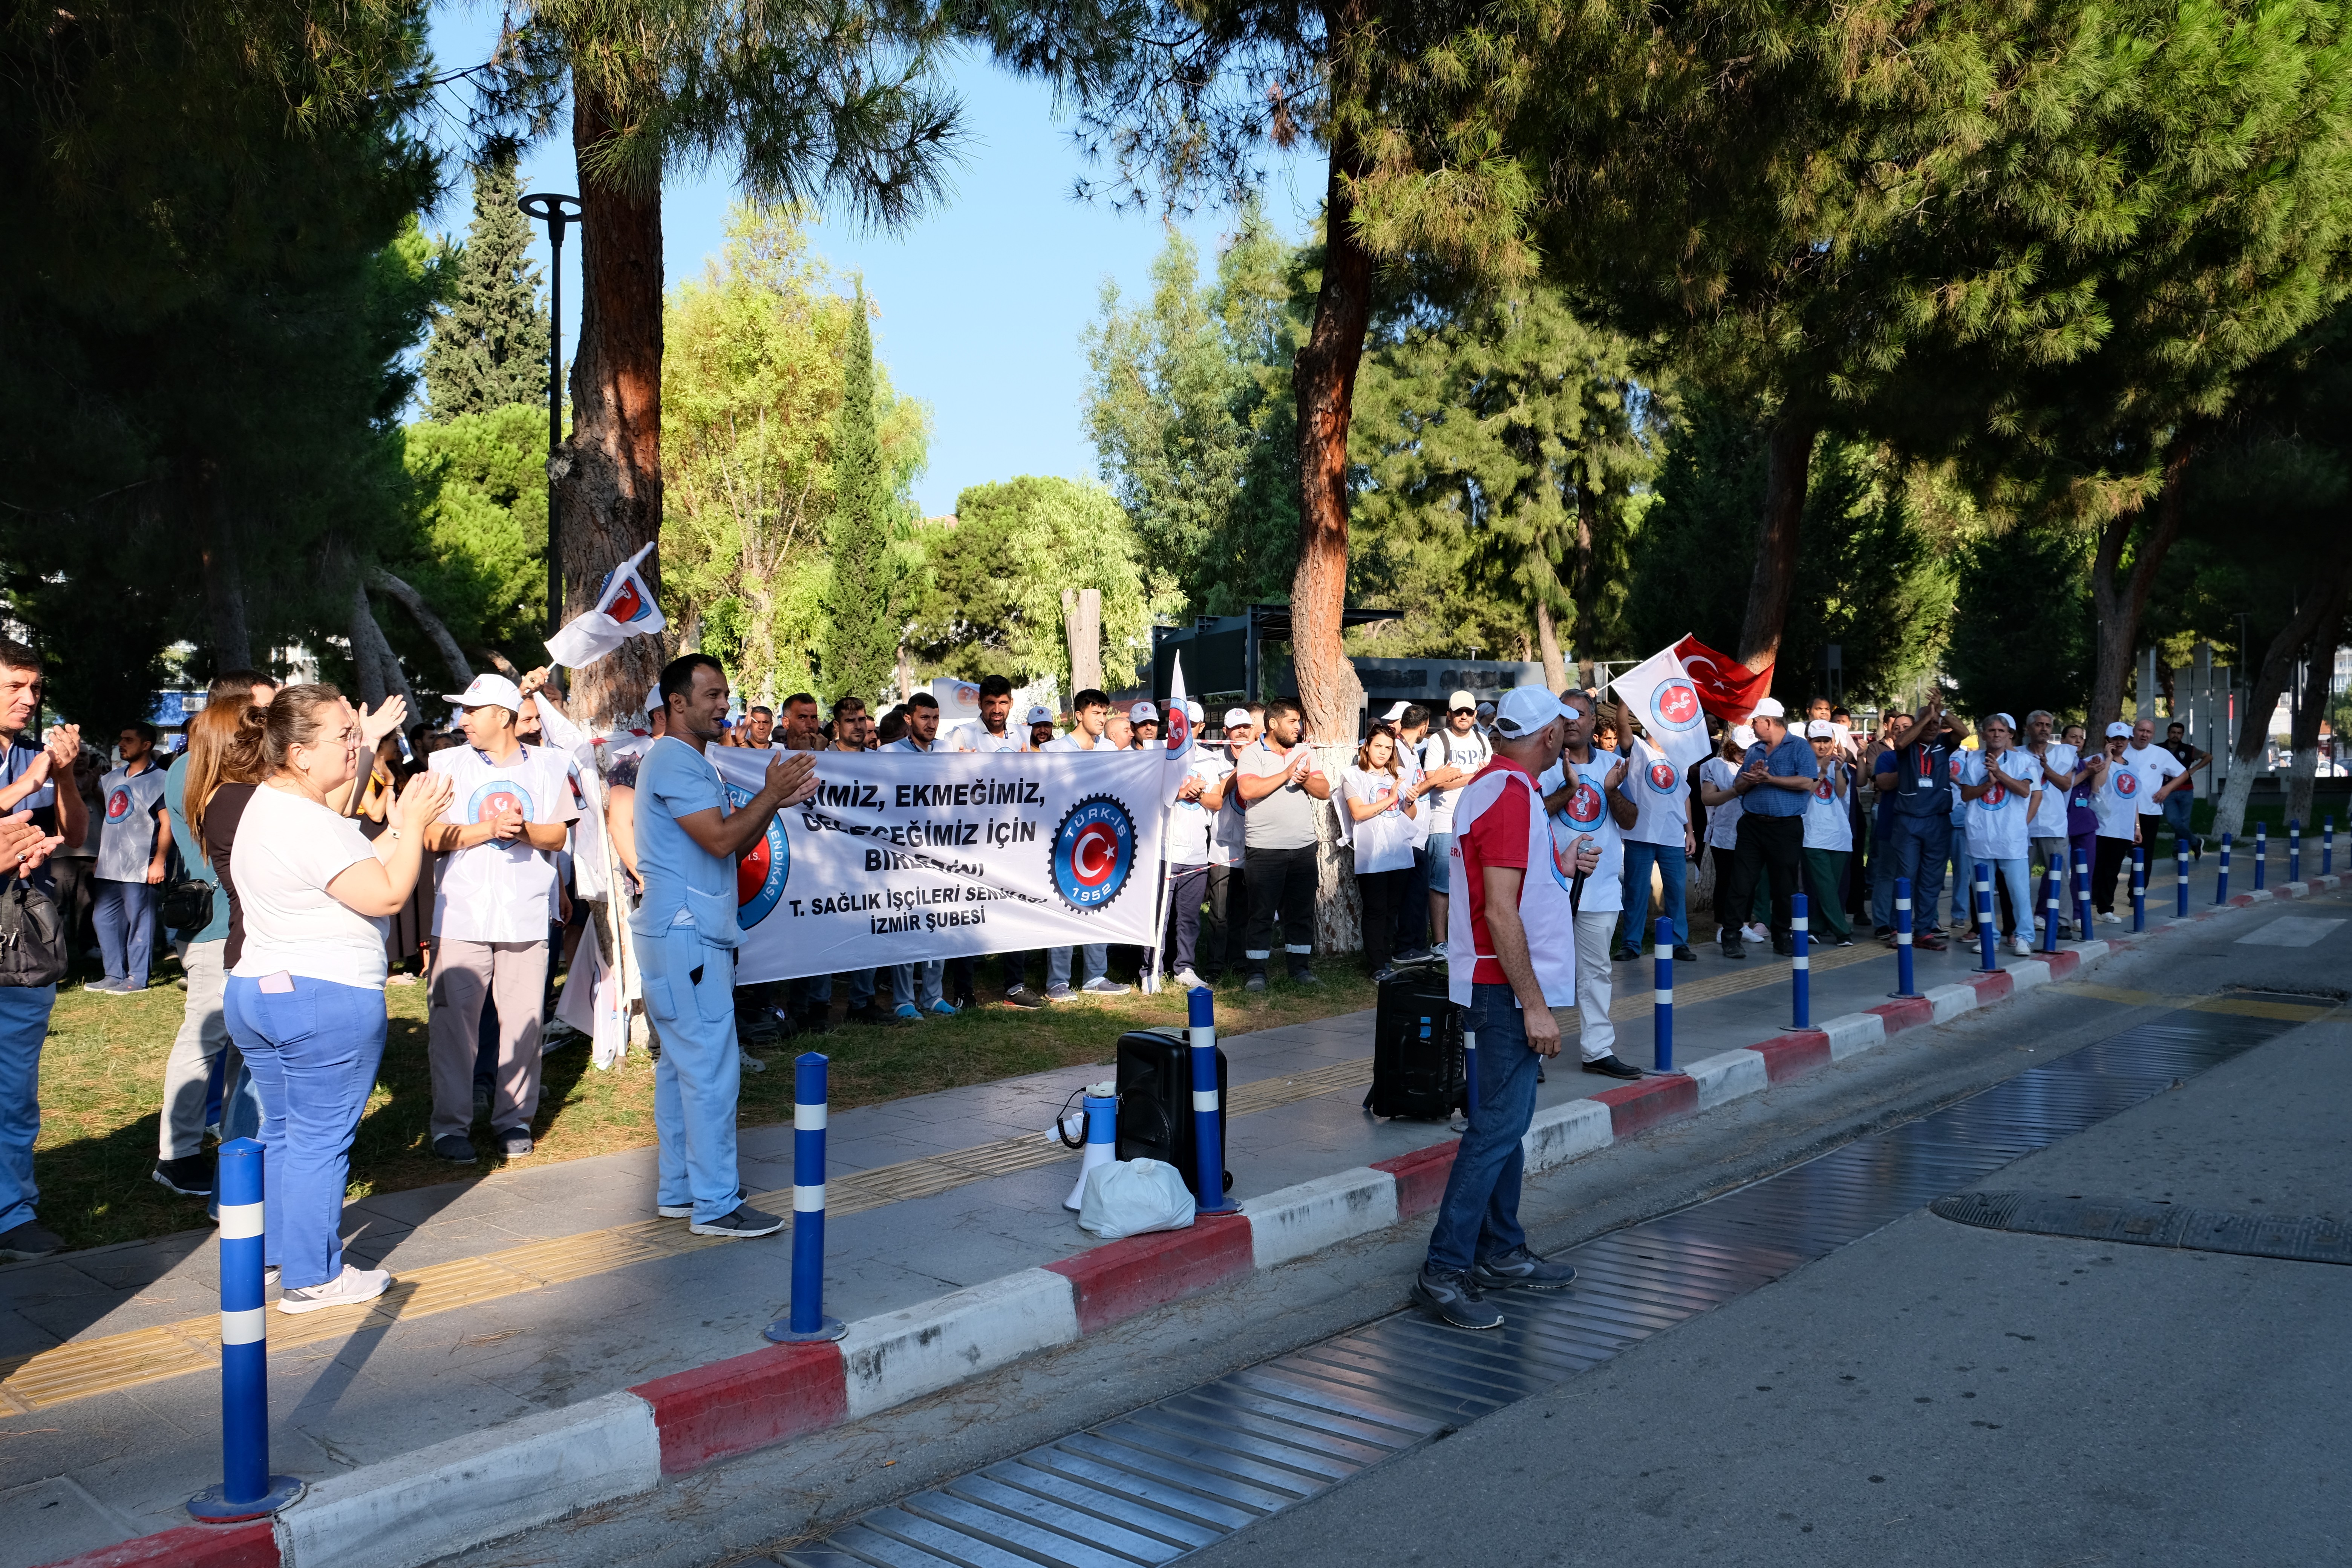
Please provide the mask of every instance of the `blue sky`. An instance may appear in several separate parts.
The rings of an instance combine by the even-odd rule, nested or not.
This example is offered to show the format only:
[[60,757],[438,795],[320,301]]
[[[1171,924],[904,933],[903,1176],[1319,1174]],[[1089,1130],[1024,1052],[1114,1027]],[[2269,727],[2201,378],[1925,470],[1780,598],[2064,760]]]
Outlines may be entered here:
[[[1086,367],[1078,337],[1094,315],[1106,277],[1131,300],[1142,295],[1166,232],[1157,216],[1075,202],[1069,191],[1082,166],[1045,88],[968,58],[950,79],[966,102],[967,154],[950,198],[899,235],[863,232],[830,216],[812,232],[813,246],[841,273],[861,272],[881,311],[875,343],[898,392],[928,401],[934,414],[929,470],[915,485],[926,514],[948,512],[962,487],[1030,472],[1092,479],[1097,468],[1078,410]],[[732,170],[672,177],[664,191],[665,273],[669,284],[701,275],[705,258],[723,249]],[[469,5],[438,12],[432,38],[439,66],[446,70],[484,58],[495,34],[495,13]],[[1304,231],[1322,196],[1318,163],[1278,168],[1265,205],[1270,215],[1293,237]],[[524,190],[577,191],[567,125],[523,155]],[[470,191],[462,177],[426,227],[461,233],[470,216]],[[1231,213],[1201,212],[1183,226],[1207,258],[1231,227]],[[577,338],[577,236],[566,247],[566,358]],[[535,256],[547,264],[543,228]]]

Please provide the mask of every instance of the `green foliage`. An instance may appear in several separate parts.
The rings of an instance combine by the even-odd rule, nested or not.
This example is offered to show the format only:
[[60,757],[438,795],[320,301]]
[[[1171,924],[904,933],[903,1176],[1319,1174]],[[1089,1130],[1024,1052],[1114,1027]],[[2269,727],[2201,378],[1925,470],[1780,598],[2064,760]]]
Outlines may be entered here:
[[[664,377],[664,594],[680,624],[700,617],[704,648],[723,659],[740,689],[771,702],[796,689],[815,689],[817,664],[831,635],[829,553],[836,511],[835,463],[849,356],[858,352],[853,302],[832,291],[833,275],[809,247],[802,215],[793,208],[745,205],[734,211],[725,258],[673,291],[666,315]],[[924,465],[929,410],[919,401],[894,396],[881,367],[872,367],[875,438],[886,496],[881,505],[880,603],[904,605],[913,592],[911,485]],[[868,634],[887,645],[884,664],[895,659],[896,633],[877,623]],[[853,560],[856,573],[877,568]]]
[[862,289],[856,293],[843,363],[843,386],[833,441],[834,498],[827,536],[831,574],[822,599],[828,624],[823,647],[821,675],[826,696],[856,695],[874,702],[892,676],[904,616],[890,562],[892,499],[877,429],[874,369],[866,303]]
[[932,587],[907,638],[929,667],[969,680],[997,673],[1019,685],[1051,678],[1068,691],[1071,674],[1064,631],[1063,590],[1092,588],[1100,591],[1105,681],[1114,689],[1129,685],[1149,655],[1150,613],[1141,586],[1137,531],[1108,491],[1061,479],[1025,476],[1004,482],[971,487],[960,493],[954,527],[928,537]]
[[[413,424],[403,432],[404,462],[417,497],[417,532],[405,550],[387,552],[386,565],[420,592],[464,647],[496,647],[523,668],[545,660],[538,641],[545,625],[546,438],[544,408],[522,402],[491,410]],[[403,620],[396,609],[383,617],[389,632]]]
[[2036,709],[2047,709],[2065,719],[2083,716],[2095,662],[2095,619],[2085,578],[2094,540],[2084,530],[2053,523],[2016,529],[1976,542],[1961,554],[1951,634],[1941,663],[1957,688],[1957,708],[1973,716],[2005,710],[2020,718]]
[[475,169],[474,216],[443,307],[434,313],[433,332],[422,362],[432,418],[443,420],[546,399],[551,318],[541,298],[541,274],[527,255],[531,237],[530,222],[516,205],[520,193],[514,152],[500,147]]

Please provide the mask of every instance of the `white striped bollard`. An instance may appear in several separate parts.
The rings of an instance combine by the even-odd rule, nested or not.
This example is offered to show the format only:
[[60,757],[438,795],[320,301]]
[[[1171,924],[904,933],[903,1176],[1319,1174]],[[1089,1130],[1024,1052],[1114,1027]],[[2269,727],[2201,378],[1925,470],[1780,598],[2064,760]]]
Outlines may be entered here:
[[2288,825],[2289,843],[2289,883],[2299,883],[2303,880],[2301,869],[2301,830],[2299,819],[2291,819]]
[[2144,845],[2136,844],[2133,847],[2132,883],[2133,923],[2132,929],[2136,932],[2145,931],[2146,922],[2146,849]]
[[1192,989],[1188,994],[1189,1053],[1192,1077],[1198,1214],[1215,1215],[1235,1212],[1227,1197],[1224,1186],[1223,1115],[1218,1082],[1213,994],[1206,985]]
[[2189,916],[2189,898],[2190,848],[2185,839],[2176,838],[2176,917],[2185,919]]
[[1980,959],[1978,973],[1991,973],[1998,969],[1998,940],[1991,882],[1991,865],[1979,858],[1974,864],[1976,915],[1979,941]]
[[1895,906],[1896,952],[1898,966],[1898,989],[1890,994],[1899,999],[1916,998],[1918,994],[1915,986],[1913,937],[1913,914],[1910,879],[1898,877],[1895,880]]
[[1791,896],[1791,943],[1792,1027],[1799,1029],[1810,1028],[1810,1006],[1809,907],[1806,894],[1798,893]]
[[764,1337],[777,1343],[803,1343],[841,1340],[847,1331],[843,1321],[824,1315],[823,1300],[826,1186],[827,1057],[810,1051],[794,1059],[793,1211],[789,1316],[766,1326]]
[[1654,952],[1654,1070],[1660,1073],[1673,1072],[1674,927],[1670,919],[1662,918],[1657,921]]
[[2093,940],[2094,918],[2090,863],[2088,858],[2078,851],[2074,858],[2075,891],[2077,907],[2077,940],[2085,942]]
[[2045,859],[2044,886],[2044,938],[2042,952],[2053,952],[2058,951],[2058,933],[2063,900],[2063,872],[2062,863],[2056,856]]
[[209,1523],[229,1523],[266,1517],[283,1509],[302,1494],[306,1485],[297,1478],[269,1475],[265,1286],[265,1157],[262,1144],[245,1137],[219,1146],[215,1185],[219,1196],[219,1281],[221,1297],[223,1483],[189,1500],[186,1510],[196,1520]]
[[2258,822],[2255,837],[2255,859],[2253,865],[2253,888],[2257,890],[2264,889],[2266,883],[2267,852],[2267,823]]
[[2226,832],[2221,835],[2214,903],[2218,906],[2227,903],[2229,897],[2229,881],[2233,836]]
[[2332,857],[2335,825],[2332,814],[2324,819],[2322,852],[2323,856],[2322,875],[2332,875]]

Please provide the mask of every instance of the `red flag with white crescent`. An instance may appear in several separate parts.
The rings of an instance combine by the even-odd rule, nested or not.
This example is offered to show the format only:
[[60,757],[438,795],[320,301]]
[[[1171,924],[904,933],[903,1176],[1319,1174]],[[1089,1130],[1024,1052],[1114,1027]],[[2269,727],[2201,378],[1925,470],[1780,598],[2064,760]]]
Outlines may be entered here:
[[1751,672],[1738,660],[1700,643],[1694,636],[1686,636],[1672,649],[1698,691],[1700,702],[1706,710],[1730,723],[1745,722],[1757,704],[1770,693],[1773,664]]

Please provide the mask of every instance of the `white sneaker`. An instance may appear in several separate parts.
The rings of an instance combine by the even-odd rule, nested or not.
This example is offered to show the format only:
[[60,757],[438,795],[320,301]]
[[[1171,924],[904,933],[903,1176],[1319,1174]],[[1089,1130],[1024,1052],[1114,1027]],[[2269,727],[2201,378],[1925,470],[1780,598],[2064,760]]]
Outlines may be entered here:
[[2101,911],[2095,916],[2098,922],[2116,924],[2123,923],[2122,918],[2119,914],[2113,911]]
[[1203,987],[1208,984],[1188,966],[1176,972],[1171,978],[1176,988],[1184,991]]
[[1771,939],[1768,927],[1751,922],[1742,927],[1742,932],[1745,942],[1769,945]]
[[2012,953],[2020,957],[2030,957],[2033,951],[2031,942],[2022,933],[2012,937],[2011,945]]
[[282,1313],[300,1314],[332,1307],[356,1304],[371,1300],[383,1294],[393,1281],[389,1271],[362,1269],[346,1263],[339,1278],[319,1286],[288,1289],[282,1292],[277,1307]]

